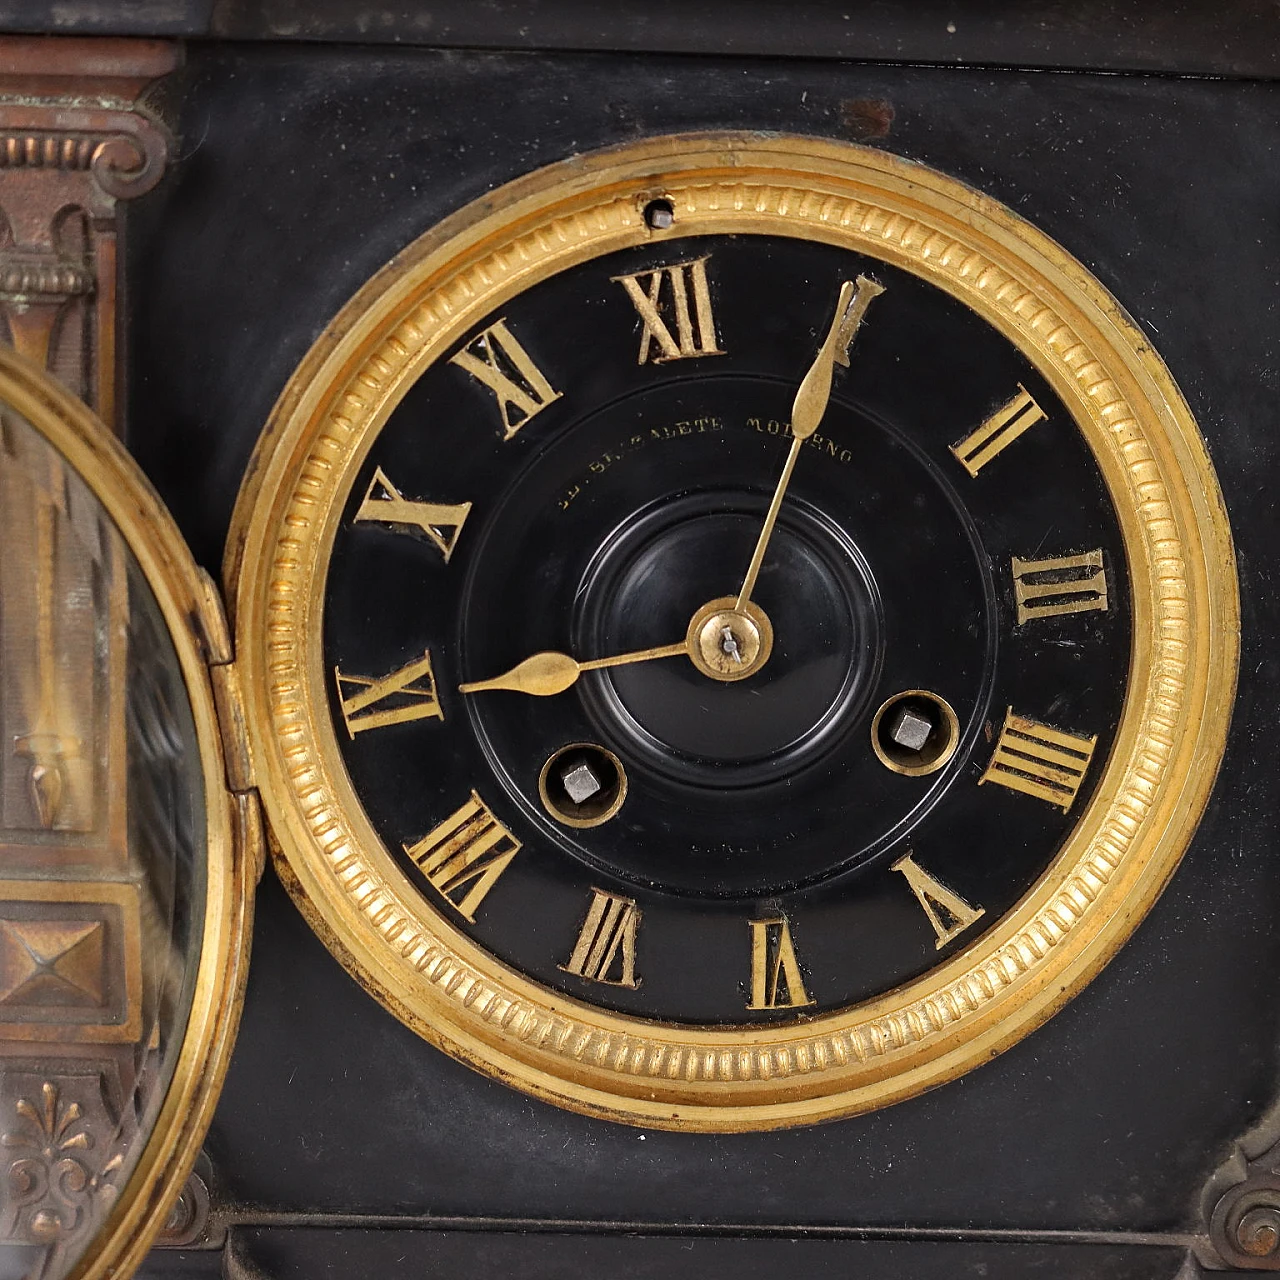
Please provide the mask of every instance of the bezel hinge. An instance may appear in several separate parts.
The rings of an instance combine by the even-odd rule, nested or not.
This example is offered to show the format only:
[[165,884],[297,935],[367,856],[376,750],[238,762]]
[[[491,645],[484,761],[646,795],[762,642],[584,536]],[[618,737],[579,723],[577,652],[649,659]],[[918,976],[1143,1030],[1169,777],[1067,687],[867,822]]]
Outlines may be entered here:
[[226,785],[233,801],[242,848],[253,853],[256,875],[260,879],[265,863],[265,835],[258,792],[253,779],[252,757],[246,725],[243,694],[226,615],[216,584],[205,570],[200,569],[203,597],[200,610],[200,629],[214,697],[223,752]]

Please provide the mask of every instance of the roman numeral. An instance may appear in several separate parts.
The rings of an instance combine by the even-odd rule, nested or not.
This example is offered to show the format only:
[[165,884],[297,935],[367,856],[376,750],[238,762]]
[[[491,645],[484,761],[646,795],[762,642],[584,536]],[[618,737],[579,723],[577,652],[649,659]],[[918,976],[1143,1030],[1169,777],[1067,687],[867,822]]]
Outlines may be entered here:
[[1009,707],[992,758],[979,780],[980,784],[991,782],[1034,796],[1068,811],[1084,779],[1097,739],[1080,737],[1014,714]]
[[465,370],[493,392],[496,398],[504,427],[504,439],[510,439],[540,411],[562,395],[554,390],[545,376],[500,319],[452,357],[450,362]]
[[471,503],[448,505],[406,500],[379,466],[375,471],[364,498],[355,516],[355,522],[370,522],[391,525],[401,529],[416,528],[426,535],[442,554],[445,562],[449,560],[463,525],[472,507]]
[[980,427],[951,450],[971,476],[976,476],[983,467],[1031,427],[1048,416],[1026,390],[1019,384],[1019,393],[982,423]]
[[936,935],[936,948],[940,949],[984,915],[985,909],[980,906],[975,908],[920,867],[909,853],[893,864],[891,869],[900,872],[923,909]]
[[883,286],[869,277],[858,275],[855,281],[856,289],[839,327],[835,361],[845,367],[849,367],[849,349],[853,342],[870,302],[885,291]]
[[1011,558],[1018,626],[1031,619],[1096,610],[1108,610],[1108,589],[1101,549],[1078,555],[1027,561],[1016,556]]
[[747,1009],[758,1010],[803,1007],[813,1003],[805,989],[792,941],[788,921],[782,917],[748,921],[751,932],[751,997]]
[[635,957],[637,928],[642,914],[633,900],[592,889],[593,898],[569,961],[561,969],[590,981],[635,989],[640,985],[635,973]]
[[351,739],[363,731],[426,718],[444,719],[443,711],[437,699],[429,649],[422,657],[383,677],[372,677],[344,674],[335,666],[334,674],[344,722]]
[[[707,256],[699,259],[664,267],[638,275],[627,275],[611,278],[625,289],[644,325],[640,343],[638,364],[659,363],[678,359],[725,354],[718,347],[706,270]],[[661,312],[665,304],[673,314],[677,332],[673,335]],[[663,284],[668,285],[665,300]]]
[[427,835],[412,845],[404,844],[404,850],[422,871],[431,885],[470,922],[474,922],[476,910],[520,849],[522,844],[492,814],[473,789],[468,801]]

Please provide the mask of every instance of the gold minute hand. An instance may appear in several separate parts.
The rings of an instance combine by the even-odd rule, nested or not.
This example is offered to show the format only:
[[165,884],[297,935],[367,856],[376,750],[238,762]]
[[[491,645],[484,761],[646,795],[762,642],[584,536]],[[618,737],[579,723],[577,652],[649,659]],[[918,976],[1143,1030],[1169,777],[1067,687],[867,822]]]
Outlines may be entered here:
[[847,363],[846,353],[868,304],[883,288],[874,281],[859,275],[856,284],[848,280],[842,283],[838,301],[827,335],[797,391],[791,414],[792,443],[733,610],[740,613],[750,600],[802,443],[816,431],[826,411],[830,395],[834,363]]
[[503,690],[539,696],[551,696],[569,689],[583,672],[687,654],[687,641],[674,644],[641,650],[619,655],[580,662],[563,652],[545,651],[533,655],[501,675],[488,680],[465,683],[458,688],[463,693]]

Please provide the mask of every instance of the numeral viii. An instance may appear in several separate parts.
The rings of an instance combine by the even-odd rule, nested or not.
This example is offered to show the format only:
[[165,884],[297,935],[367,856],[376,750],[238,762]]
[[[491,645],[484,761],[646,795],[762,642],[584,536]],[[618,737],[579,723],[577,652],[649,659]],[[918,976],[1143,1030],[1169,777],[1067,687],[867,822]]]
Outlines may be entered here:
[[521,844],[494,816],[473,789],[468,801],[418,842],[402,846],[407,854],[422,871],[431,885],[469,921],[474,922],[476,910],[519,851]]

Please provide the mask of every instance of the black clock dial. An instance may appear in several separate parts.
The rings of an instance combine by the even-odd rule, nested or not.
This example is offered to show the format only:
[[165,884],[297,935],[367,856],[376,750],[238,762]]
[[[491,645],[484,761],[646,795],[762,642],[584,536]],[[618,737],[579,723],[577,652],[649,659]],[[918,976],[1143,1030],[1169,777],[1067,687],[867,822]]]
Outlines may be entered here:
[[[666,1020],[722,1024],[798,1017],[855,1003],[919,975],[996,923],[1046,870],[1087,802],[1123,708],[1131,646],[1128,584],[1121,532],[1097,467],[1065,404],[1017,347],[946,293],[892,265],[820,243],[759,235],[675,239],[590,260],[538,283],[489,316],[416,381],[374,441],[337,530],[328,577],[323,633],[332,712],[347,769],[375,828],[431,903],[502,960],[542,983],[597,1005]],[[791,443],[792,400],[827,336],[843,281],[867,291],[816,431],[802,443],[749,601],[766,631],[744,632],[734,606]],[[751,674],[721,680],[682,652],[579,673],[573,665],[684,645],[693,617],[716,601],[707,641],[729,673],[744,660]],[[484,687],[544,651],[568,686],[551,696]]]

